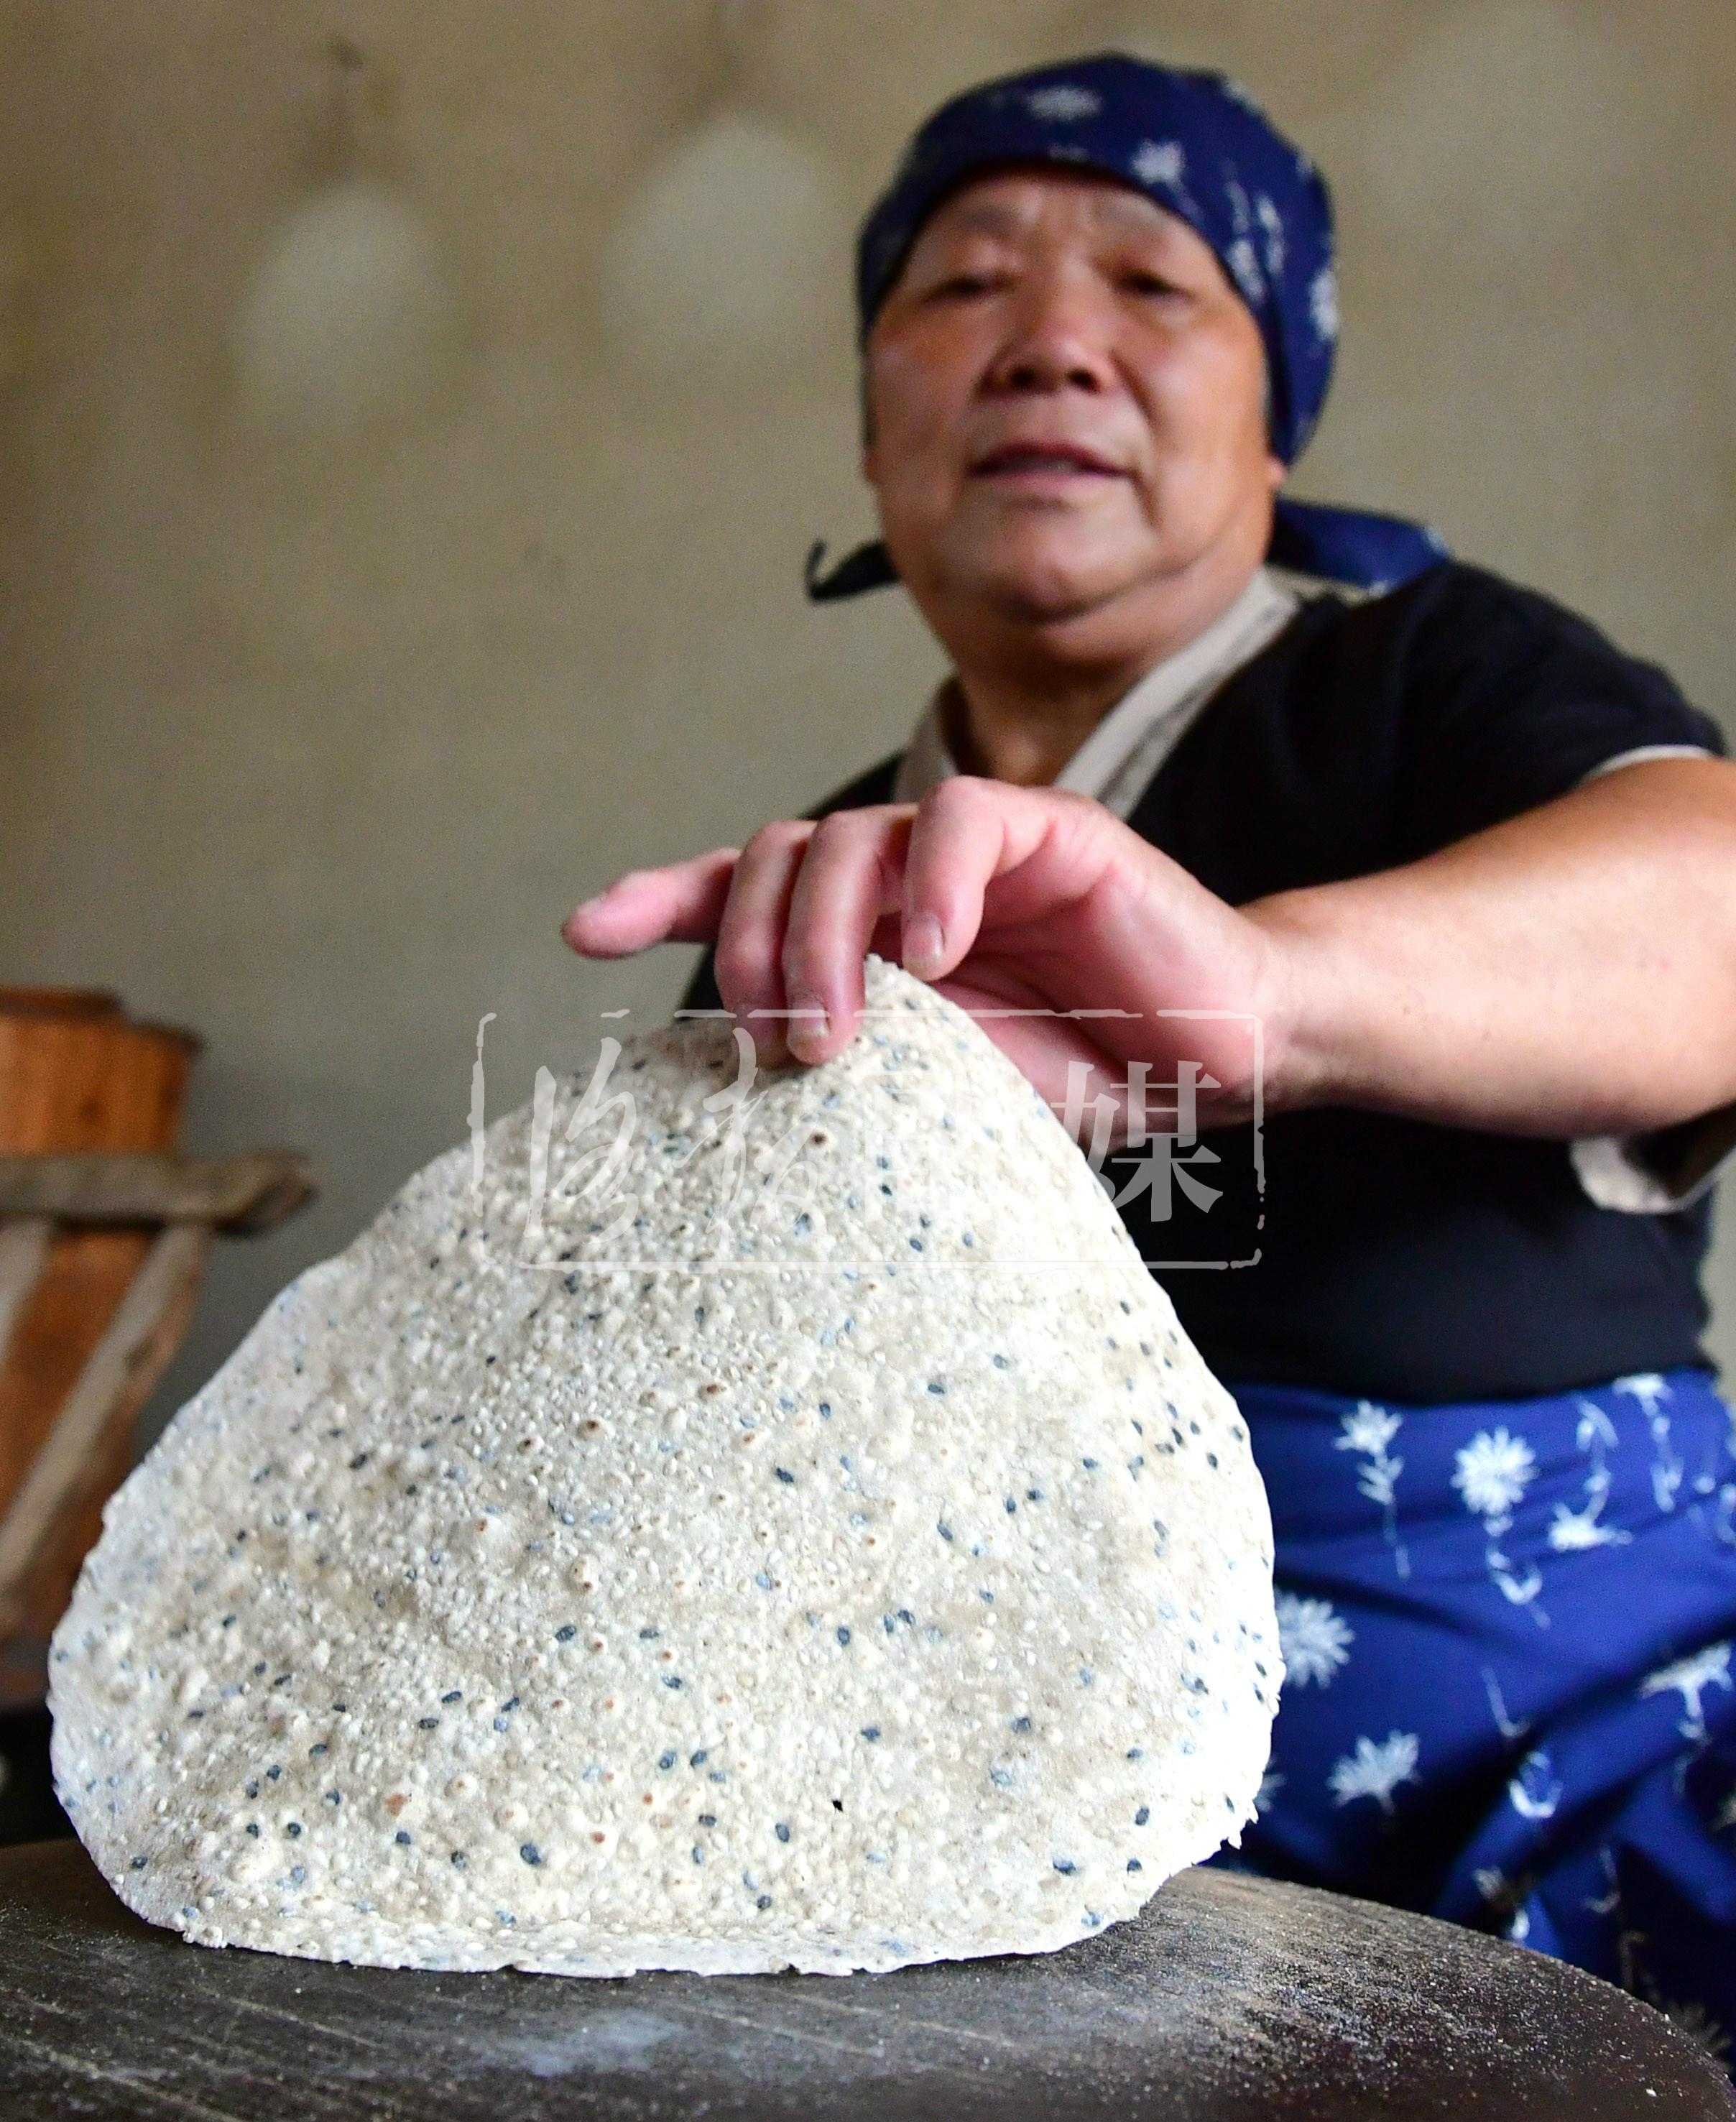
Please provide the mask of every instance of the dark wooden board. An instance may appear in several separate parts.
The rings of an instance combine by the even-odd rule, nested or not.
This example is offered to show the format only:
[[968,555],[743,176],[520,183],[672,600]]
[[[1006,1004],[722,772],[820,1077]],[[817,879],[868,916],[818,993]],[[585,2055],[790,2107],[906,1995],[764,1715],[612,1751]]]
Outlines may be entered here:
[[605,1982],[505,1973],[467,1975],[358,1969],[248,1951],[198,1948],[137,1921],[115,1900],[77,1844],[59,1841],[0,1851],[0,2110],[11,2122],[126,2117],[128,2122],[354,2122],[361,2117],[455,2122],[545,2122],[553,2117],[895,2122],[1062,2122],[1112,2116],[1118,2122],[1286,2122],[1286,2118],[1526,2118],[1526,2122],[1725,2122],[1736,2110],[1724,2074],[1667,2019],[1614,1988],[1542,1956],[1421,1917],[1224,1870],[1197,1868],[1166,1884],[1139,1919],[1060,1953],[912,1967],[879,1976],[716,1978],[658,1975]]

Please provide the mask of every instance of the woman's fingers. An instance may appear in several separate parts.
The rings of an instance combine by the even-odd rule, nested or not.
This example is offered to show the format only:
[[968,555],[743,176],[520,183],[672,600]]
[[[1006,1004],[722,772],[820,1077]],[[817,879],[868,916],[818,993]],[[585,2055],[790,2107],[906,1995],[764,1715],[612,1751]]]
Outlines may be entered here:
[[631,871],[572,911],[562,931],[572,947],[590,956],[624,956],[663,941],[712,942],[719,996],[752,1036],[763,1063],[831,1059],[855,1034],[863,1000],[862,961],[869,950],[898,956],[917,976],[936,982],[956,971],[979,942],[992,886],[996,928],[1022,928],[1082,899],[1099,878],[1110,853],[1102,843],[1108,814],[1087,800],[1048,789],[1028,790],[978,777],[951,776],[917,804],[889,804],[834,812],[820,820],[776,820],[760,828],[741,849],[725,848],[661,867]]
[[791,1013],[787,1026],[791,1048],[805,1062],[824,1061],[842,1049],[854,1035],[863,1001],[863,962],[884,918],[899,907],[904,845],[908,835],[912,806],[872,806],[833,813],[819,822],[808,842],[791,896],[782,956],[782,980]]
[[721,998],[753,1038],[758,1061],[773,1066],[791,1059],[782,965],[783,946],[792,892],[815,825],[806,820],[775,820],[751,834],[735,867],[716,932],[713,970]]
[[721,848],[684,861],[655,868],[628,871],[574,909],[561,928],[564,941],[581,955],[604,957],[628,956],[664,941],[711,942],[716,934],[740,850]]
[[1102,872],[1103,858],[1071,826],[1094,836],[1108,814],[1090,800],[1048,789],[1029,790],[982,778],[959,775],[942,781],[916,806],[903,868],[903,964],[922,979],[935,981],[955,970],[978,941],[991,884],[996,886],[995,919],[1001,926],[1038,918],[1085,895]]

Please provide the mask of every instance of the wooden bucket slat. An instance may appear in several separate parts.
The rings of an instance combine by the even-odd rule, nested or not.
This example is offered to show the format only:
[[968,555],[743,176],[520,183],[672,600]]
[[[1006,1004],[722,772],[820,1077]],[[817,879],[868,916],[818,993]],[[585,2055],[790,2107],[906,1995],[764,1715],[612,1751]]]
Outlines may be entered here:
[[[113,995],[0,988],[0,1154],[167,1150],[174,1148],[190,1064],[201,1044],[192,1034],[129,1021]],[[0,1358],[0,1512],[12,1506],[62,1409],[107,1335],[152,1246],[149,1229],[55,1229],[28,1295],[17,1306]],[[63,1609],[82,1557],[100,1531],[101,1502],[129,1469],[131,1419],[111,1421],[90,1445],[89,1480],[58,1523],[48,1529],[24,1604],[24,1625],[40,1644]]]
[[[209,1227],[189,1223],[166,1227],[156,1239],[108,1328],[69,1394],[0,1522],[0,1632],[15,1629],[26,1612],[30,1575],[47,1540],[75,1500],[90,1498],[94,1475],[100,1479],[100,1446],[116,1434],[129,1440],[133,1422],[179,1343],[188,1322],[211,1241]],[[99,1512],[111,1484],[105,1484],[96,1501]]]

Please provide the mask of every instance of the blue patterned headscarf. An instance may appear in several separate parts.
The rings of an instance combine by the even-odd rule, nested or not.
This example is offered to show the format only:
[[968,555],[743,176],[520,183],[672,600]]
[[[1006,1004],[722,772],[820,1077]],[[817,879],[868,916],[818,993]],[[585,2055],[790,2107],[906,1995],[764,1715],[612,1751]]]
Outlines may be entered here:
[[[939,107],[918,129],[857,236],[856,272],[859,350],[926,216],[967,177],[1002,162],[1046,161],[1106,172],[1184,220],[1211,248],[1256,320],[1264,344],[1270,386],[1270,439],[1274,453],[1287,465],[1301,452],[1318,418],[1330,382],[1338,329],[1331,199],[1324,180],[1307,156],[1282,136],[1238,84],[1217,73],[1167,68],[1121,52],[1108,51],[992,80],[962,91]],[[1399,518],[1279,499],[1269,557],[1276,563],[1374,588],[1388,587],[1439,560],[1444,549],[1431,532]],[[847,556],[823,580],[815,573],[825,545],[816,541],[806,563],[808,595],[817,601],[845,596],[898,580],[884,545],[877,540]]]

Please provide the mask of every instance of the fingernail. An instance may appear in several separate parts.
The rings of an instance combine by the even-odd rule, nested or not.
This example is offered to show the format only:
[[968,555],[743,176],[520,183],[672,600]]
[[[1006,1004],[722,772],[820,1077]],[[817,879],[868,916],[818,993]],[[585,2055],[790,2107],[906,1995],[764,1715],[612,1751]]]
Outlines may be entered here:
[[915,916],[904,925],[903,942],[903,961],[905,967],[920,977],[937,968],[944,955],[944,940],[939,920],[933,914],[922,913]]
[[791,995],[786,1034],[790,1045],[804,1048],[817,1047],[824,1042],[829,1031],[829,1016],[819,996],[810,992],[799,991]]

